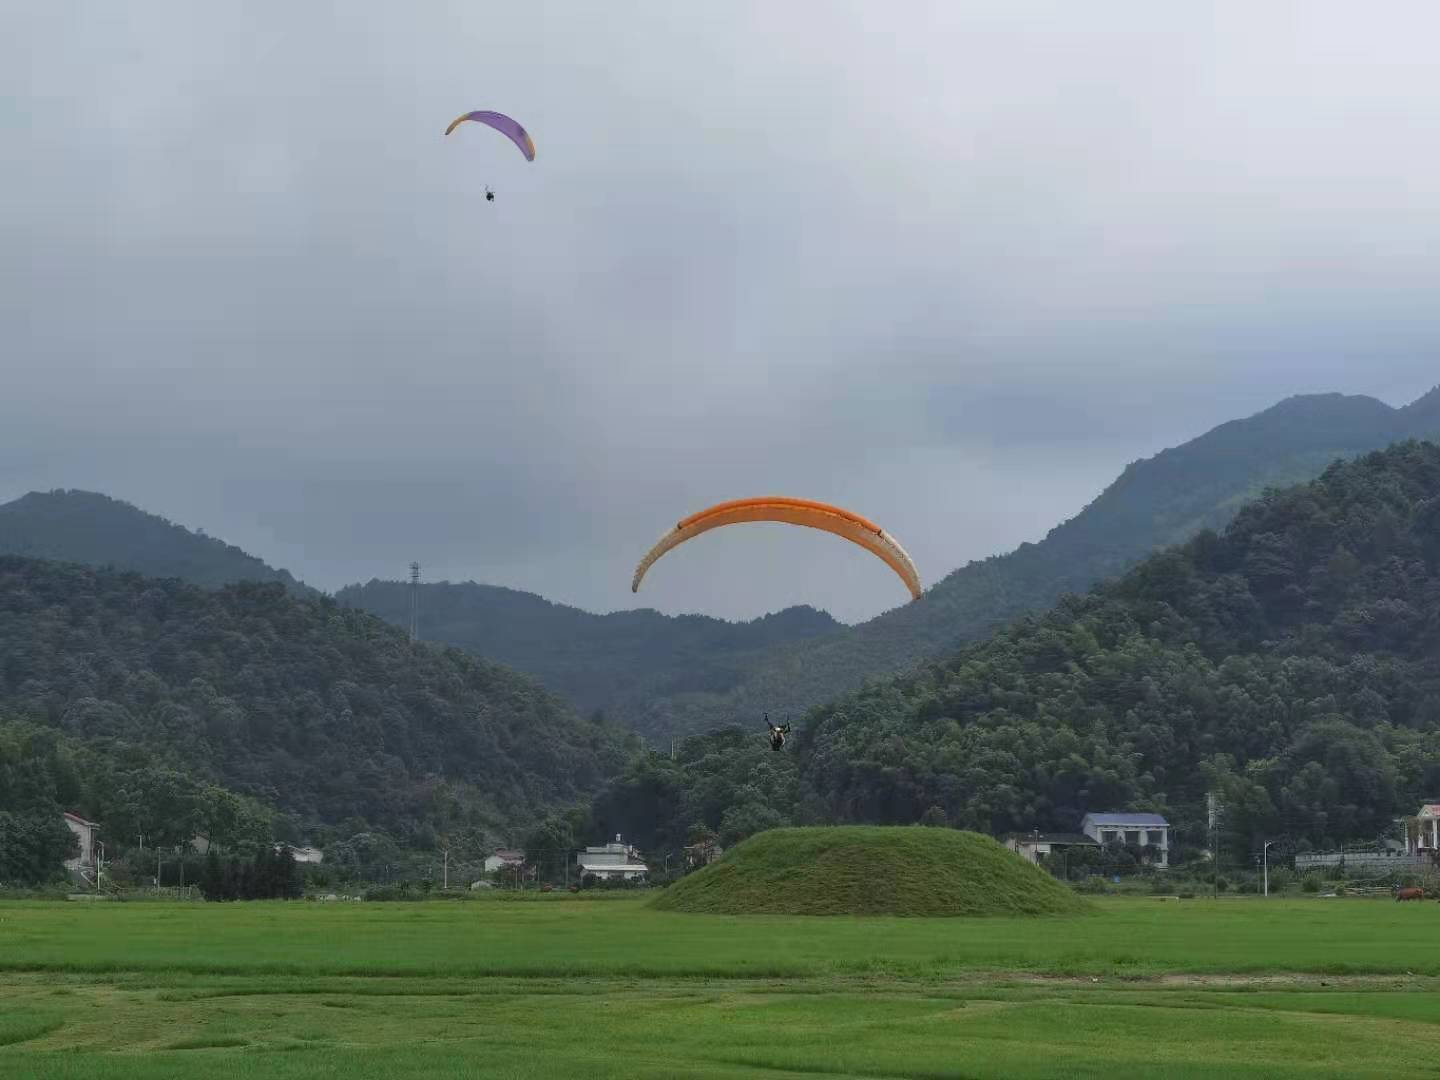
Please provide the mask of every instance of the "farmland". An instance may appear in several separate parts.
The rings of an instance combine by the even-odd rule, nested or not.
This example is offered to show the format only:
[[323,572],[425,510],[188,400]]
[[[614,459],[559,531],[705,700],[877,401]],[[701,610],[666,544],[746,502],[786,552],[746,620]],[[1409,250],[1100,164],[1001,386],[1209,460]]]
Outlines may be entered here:
[[559,898],[404,904],[0,904],[0,1076],[79,1078],[224,1075],[267,1077],[815,1076],[1331,1076],[1432,1075],[1440,1049],[1440,909],[1435,905],[1356,900],[1102,900],[1091,915],[1037,918],[933,919],[676,915],[630,901]]

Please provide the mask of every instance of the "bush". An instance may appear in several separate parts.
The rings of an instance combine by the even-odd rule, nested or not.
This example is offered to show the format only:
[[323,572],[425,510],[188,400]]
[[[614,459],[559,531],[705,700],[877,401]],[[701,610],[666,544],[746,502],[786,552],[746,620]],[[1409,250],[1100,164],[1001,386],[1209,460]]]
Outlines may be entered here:
[[404,884],[401,885],[389,885],[372,887],[363,894],[364,900],[384,902],[393,901],[400,901],[412,899],[408,885]]
[[1301,882],[1301,887],[1304,892],[1311,893],[1318,893],[1321,885],[1321,876],[1312,872],[1304,876]]
[[1272,867],[1269,872],[1269,885],[1271,892],[1281,891],[1294,885],[1297,879],[1294,871],[1283,867]]

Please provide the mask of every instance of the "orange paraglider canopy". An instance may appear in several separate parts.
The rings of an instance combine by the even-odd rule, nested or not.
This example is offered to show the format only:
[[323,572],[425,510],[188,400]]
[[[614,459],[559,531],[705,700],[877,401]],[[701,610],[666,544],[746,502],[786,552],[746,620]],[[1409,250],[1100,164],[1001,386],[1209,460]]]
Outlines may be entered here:
[[902,580],[915,600],[923,593],[918,572],[911,558],[894,538],[868,519],[842,508],[811,500],[779,496],[730,500],[720,503],[682,519],[651,548],[637,566],[632,582],[632,592],[638,592],[642,580],[651,565],[667,552],[687,540],[718,527],[746,522],[778,522],[818,529],[847,539],[882,559]]

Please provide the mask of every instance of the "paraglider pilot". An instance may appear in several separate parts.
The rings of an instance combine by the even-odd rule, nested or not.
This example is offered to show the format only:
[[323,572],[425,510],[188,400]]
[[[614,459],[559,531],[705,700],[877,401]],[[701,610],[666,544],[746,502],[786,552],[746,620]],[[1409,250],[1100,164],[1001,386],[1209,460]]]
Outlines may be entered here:
[[769,737],[772,751],[778,751],[782,750],[787,737],[791,730],[791,726],[788,720],[782,726],[776,726],[769,721],[768,712],[765,712],[764,718],[769,730]]
[[487,202],[493,202],[495,199],[495,193],[487,186],[485,190],[485,198]]

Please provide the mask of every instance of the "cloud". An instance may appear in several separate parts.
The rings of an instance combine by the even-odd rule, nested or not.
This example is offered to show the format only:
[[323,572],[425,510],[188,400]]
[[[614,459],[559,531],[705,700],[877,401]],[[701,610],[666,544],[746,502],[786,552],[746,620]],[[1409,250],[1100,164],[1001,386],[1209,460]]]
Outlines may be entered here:
[[[740,3],[702,10],[654,1],[624,6],[533,4],[506,10],[252,4],[229,12],[167,2],[117,9],[59,2],[0,14],[0,134],[12,156],[0,178],[0,327],[9,364],[0,407],[0,496],[59,485],[101,489],[233,541],[328,588],[423,561],[429,576],[502,582],[600,610],[628,605],[632,562],[674,518],[720,498],[782,491],[834,500],[883,522],[905,541],[927,578],[1040,534],[1087,502],[1125,463],[1296,392],[1338,390],[1404,401],[1435,382],[1440,80],[1430,53],[1440,14],[1420,2],[1375,15],[1348,4],[1079,7],[1056,3],[905,4]],[[647,579],[644,603],[742,617],[805,601],[857,619],[904,599],[882,566],[825,538],[757,528],[708,537]],[[536,163],[480,128],[440,136],[452,116],[479,106],[513,111],[536,136]]]

